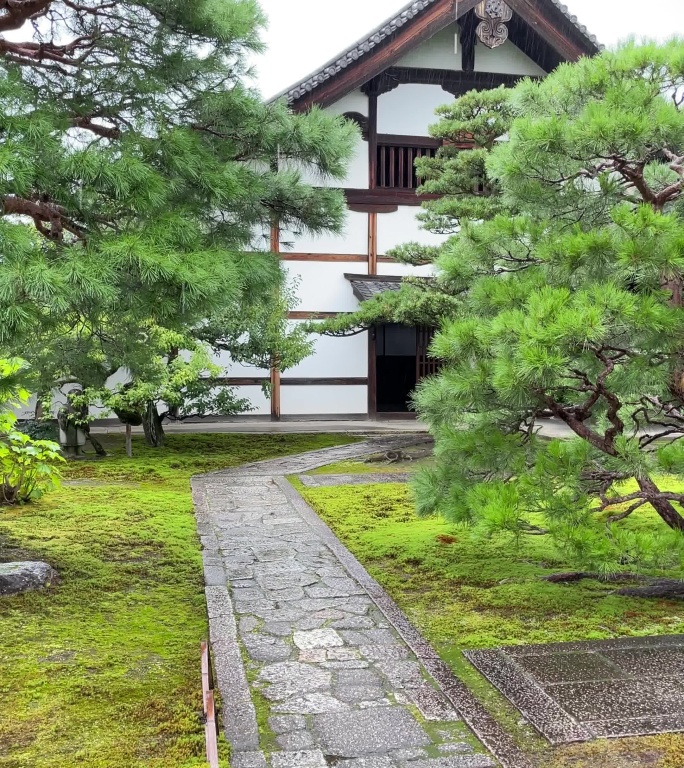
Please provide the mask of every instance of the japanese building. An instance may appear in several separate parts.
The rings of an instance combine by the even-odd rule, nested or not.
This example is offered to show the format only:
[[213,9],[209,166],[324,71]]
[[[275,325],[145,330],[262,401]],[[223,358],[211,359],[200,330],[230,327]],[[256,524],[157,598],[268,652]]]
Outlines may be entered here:
[[[293,323],[349,312],[377,292],[397,288],[403,275],[428,273],[429,267],[412,268],[396,263],[386,255],[393,248],[409,241],[438,245],[443,239],[421,229],[416,217],[424,198],[418,195],[414,159],[436,153],[441,142],[430,138],[428,126],[436,122],[435,109],[470,90],[513,85],[525,76],[542,77],[564,62],[596,54],[601,46],[558,0],[417,0],[281,95],[293,110],[302,111],[317,105],[336,115],[346,115],[361,127],[356,153],[343,184],[349,211],[343,234],[315,238],[274,228],[270,238],[270,249],[277,251],[298,287],[300,306],[290,316]],[[233,366],[229,374],[240,395],[252,401],[258,415],[296,419],[314,416],[340,418],[410,416],[409,396],[419,379],[435,370],[427,351],[432,329],[388,325],[349,338],[317,337],[315,354],[284,373]],[[273,383],[270,402],[264,395],[260,384],[269,377]]]

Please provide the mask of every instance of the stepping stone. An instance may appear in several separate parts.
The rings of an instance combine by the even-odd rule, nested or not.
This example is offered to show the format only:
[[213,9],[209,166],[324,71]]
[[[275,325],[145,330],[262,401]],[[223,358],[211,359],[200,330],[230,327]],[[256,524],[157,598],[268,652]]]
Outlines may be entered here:
[[263,753],[259,752],[234,752],[231,758],[231,764],[232,768],[267,768],[267,764]]
[[461,719],[456,711],[443,694],[437,690],[426,681],[418,688],[411,688],[407,689],[407,694],[413,702],[418,708],[425,719],[430,721],[445,722],[455,722]]
[[319,742],[326,753],[342,757],[361,757],[376,753],[382,754],[394,749],[430,745],[431,739],[410,713],[405,709],[396,707],[388,708],[384,707],[331,715],[322,715],[314,718],[314,730]]
[[298,697],[294,697],[276,705],[273,708],[273,712],[293,714],[318,714],[338,712],[350,709],[347,704],[330,695],[322,693],[313,693]]
[[314,746],[314,741],[312,736],[308,731],[302,730],[281,735],[276,738],[276,742],[282,750],[291,751],[299,751],[306,750]]
[[272,683],[263,692],[264,696],[271,701],[280,701],[314,691],[329,688],[331,683],[331,673],[325,669],[295,662],[286,662],[269,665],[263,668],[259,676],[260,680]]
[[282,734],[294,731],[306,729],[306,720],[303,716],[293,715],[281,715],[279,716],[273,716],[269,718],[269,725],[273,732],[277,734]]
[[328,764],[323,754],[320,750],[306,750],[308,751],[288,752],[277,752],[271,754],[271,764],[272,768],[328,768]]
[[317,630],[295,632],[293,640],[296,646],[302,650],[307,650],[319,648],[329,648],[344,645],[344,641],[336,631],[331,629],[315,629]]
[[273,637],[253,633],[243,636],[243,641],[249,655],[254,661],[269,662],[276,662],[288,660],[292,652],[292,648],[283,641]]

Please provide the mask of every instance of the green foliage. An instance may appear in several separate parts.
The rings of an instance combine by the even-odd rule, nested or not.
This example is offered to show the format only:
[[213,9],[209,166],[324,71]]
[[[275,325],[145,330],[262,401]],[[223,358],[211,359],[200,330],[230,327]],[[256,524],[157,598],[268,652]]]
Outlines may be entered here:
[[[201,555],[192,505],[190,479],[193,474],[237,466],[246,461],[265,459],[349,442],[344,435],[218,435],[169,435],[164,451],[148,449],[141,439],[135,438],[135,460],[126,460],[122,435],[103,438],[109,456],[102,460],[68,464],[62,493],[44,497],[34,504],[6,509],[0,519],[0,561],[22,559],[46,560],[60,573],[60,585],[49,590],[0,600],[0,678],[3,682],[0,716],[0,765],[39,768],[205,768],[204,733],[198,714],[202,710],[198,645],[208,635]],[[221,739],[222,768],[227,768],[227,744]]]
[[353,149],[355,127],[320,110],[294,116],[284,103],[266,104],[247,83],[250,58],[262,48],[259,36],[265,19],[255,0],[130,0],[100,4],[47,0],[26,14],[27,3],[13,3],[3,16],[6,28],[21,30],[0,52],[0,166],[4,183],[0,201],[0,347],[7,355],[22,354],[34,368],[38,392],[47,394],[55,384],[77,382],[85,388],[101,389],[110,375],[124,368],[141,381],[150,325],[190,336],[210,316],[270,304],[283,281],[280,265],[260,235],[278,220],[285,227],[319,232],[340,229],[346,210],[340,191],[314,188],[302,180],[312,170],[325,179],[342,178]]
[[[443,111],[440,136],[466,130],[463,114],[477,127],[479,101],[485,126],[493,127],[487,142],[475,141],[476,155],[450,147],[454,163],[437,160],[430,167],[432,189],[448,195],[425,219],[429,228],[446,231],[439,214],[459,228],[440,251],[436,287],[457,297],[456,306],[434,342],[433,353],[444,361],[443,372],[420,385],[415,402],[436,438],[436,466],[424,469],[416,481],[419,511],[473,526],[479,535],[550,536],[565,558],[601,574],[652,568],[681,568],[684,552],[682,487],[667,473],[679,464],[679,443],[660,449],[658,439],[684,437],[683,358],[684,212],[684,42],[675,40],[663,46],[633,45],[561,67],[542,81],[525,81],[512,91],[468,96]],[[536,433],[536,422],[549,414],[566,424],[574,441],[543,440]],[[463,169],[480,163],[486,175],[486,211],[479,195],[468,197]],[[659,530],[628,525],[629,517],[649,504],[666,524]]]
[[36,500],[49,491],[59,487],[61,476],[57,465],[64,460],[60,453],[59,445],[53,442],[44,440],[35,440],[15,428],[16,418],[7,408],[24,404],[28,397],[28,392],[20,385],[21,375],[25,367],[22,360],[0,360],[0,505],[12,505]]

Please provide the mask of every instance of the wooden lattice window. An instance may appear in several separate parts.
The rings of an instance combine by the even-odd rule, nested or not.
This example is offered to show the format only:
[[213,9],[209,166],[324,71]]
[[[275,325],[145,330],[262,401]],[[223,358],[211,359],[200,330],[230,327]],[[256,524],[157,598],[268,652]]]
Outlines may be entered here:
[[377,154],[377,187],[389,189],[416,189],[420,183],[417,177],[415,162],[418,158],[427,157],[434,158],[441,143],[427,138],[404,136],[387,136],[380,135],[378,139]]
[[436,328],[427,326],[421,326],[417,328],[417,354],[416,358],[417,370],[416,369],[417,380],[420,381],[425,378],[436,374],[440,371],[442,364],[440,360],[430,356],[429,349],[437,330]]

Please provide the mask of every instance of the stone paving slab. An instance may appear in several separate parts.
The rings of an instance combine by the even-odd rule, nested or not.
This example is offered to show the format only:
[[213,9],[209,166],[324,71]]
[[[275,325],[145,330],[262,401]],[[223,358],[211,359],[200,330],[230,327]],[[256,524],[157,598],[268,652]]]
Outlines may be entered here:
[[467,652],[466,656],[525,716],[554,745],[605,737],[612,738],[684,731],[684,635],[668,636],[506,648],[500,650]]
[[[497,764],[489,753],[478,753],[469,745],[463,715],[506,768],[530,768],[527,760],[406,619],[399,609],[284,478],[325,464],[408,444],[405,437],[336,448],[246,466],[245,470],[215,473],[192,480],[197,522],[204,548],[210,628],[219,685],[224,703],[224,725],[236,768],[327,768],[332,765],[368,768],[488,768]],[[273,733],[265,742],[258,729],[255,700]]]

